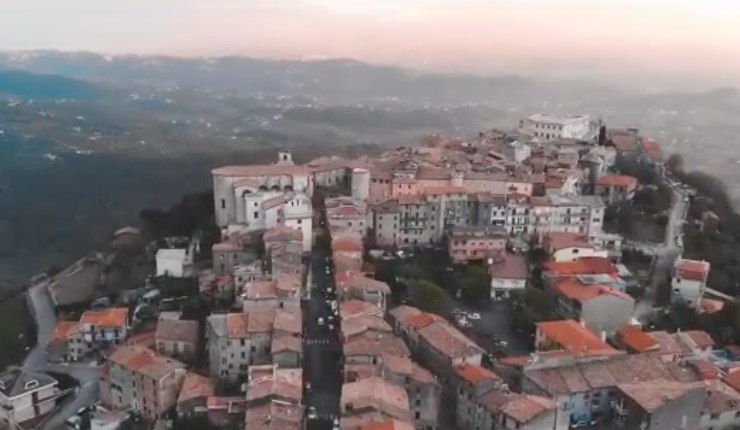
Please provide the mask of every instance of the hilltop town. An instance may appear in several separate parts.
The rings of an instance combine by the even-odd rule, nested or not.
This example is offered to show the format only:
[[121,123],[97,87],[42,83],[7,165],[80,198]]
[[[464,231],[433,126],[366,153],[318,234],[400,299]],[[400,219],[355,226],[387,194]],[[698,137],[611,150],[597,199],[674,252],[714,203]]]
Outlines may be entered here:
[[[733,299],[707,287],[710,262],[684,258],[682,229],[696,192],[675,180],[658,142],[634,129],[612,129],[586,115],[559,116],[540,114],[521,119],[514,130],[489,130],[469,138],[424,137],[419,144],[350,159],[329,155],[298,165],[289,151],[279,151],[273,164],[224,166],[212,170],[215,242],[201,229],[183,237],[169,236],[143,245],[141,286],[112,293],[96,281],[114,273],[95,264],[106,256],[91,255],[57,274],[36,278],[28,293],[38,328],[38,343],[23,363],[0,374],[0,421],[12,428],[235,428],[247,430],[329,429],[333,430],[486,429],[562,430],[571,428],[672,430],[679,429],[726,430],[740,423],[740,348],[699,329],[673,331],[655,325],[673,308],[701,317],[719,313]],[[622,235],[614,223],[639,194],[663,191],[670,197],[658,243]],[[143,242],[141,229],[126,227],[115,233],[116,250]],[[655,183],[645,184],[636,172],[649,172]]]

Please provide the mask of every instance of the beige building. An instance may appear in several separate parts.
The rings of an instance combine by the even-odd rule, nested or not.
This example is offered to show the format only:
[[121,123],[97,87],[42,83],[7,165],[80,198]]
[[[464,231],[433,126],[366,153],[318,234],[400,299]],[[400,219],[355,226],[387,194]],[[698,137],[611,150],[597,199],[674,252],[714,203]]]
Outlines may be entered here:
[[409,357],[386,354],[382,358],[381,371],[383,378],[397,385],[404,387],[408,395],[411,415],[416,428],[428,430],[437,429],[439,424],[439,412],[442,393],[442,388],[432,373],[412,361]]
[[343,384],[340,403],[341,428],[348,430],[359,430],[371,422],[389,420],[393,419],[410,423],[412,422],[412,415],[410,411],[408,395],[403,387],[392,383],[380,377],[371,377],[354,382]]
[[158,353],[189,363],[193,363],[199,351],[199,325],[197,321],[173,319],[164,319],[160,318],[157,323],[157,327],[155,333],[155,346]]
[[181,386],[186,374],[185,365],[142,346],[121,346],[111,354],[106,365],[107,381],[106,388],[111,392],[108,396],[114,409],[128,409],[140,413],[150,419],[156,419],[164,417],[167,412],[176,405]]
[[213,314],[207,318],[207,331],[210,371],[212,377],[234,381],[246,375],[250,365],[269,363],[272,341],[273,324],[275,317],[275,310],[262,310],[245,313]]
[[18,368],[10,368],[0,375],[0,427],[16,428],[17,425],[22,424],[51,412],[55,406],[59,392],[57,387],[58,381],[46,374],[28,371]]

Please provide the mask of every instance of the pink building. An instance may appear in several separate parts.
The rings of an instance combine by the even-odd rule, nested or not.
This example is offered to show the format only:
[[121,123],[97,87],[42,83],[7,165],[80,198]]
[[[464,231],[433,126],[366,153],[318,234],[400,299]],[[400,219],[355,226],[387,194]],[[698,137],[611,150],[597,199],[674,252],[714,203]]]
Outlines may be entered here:
[[505,250],[506,240],[506,236],[502,230],[487,228],[477,228],[455,227],[448,234],[448,253],[451,260],[456,263],[460,263],[469,261],[484,260],[493,256],[501,253]]

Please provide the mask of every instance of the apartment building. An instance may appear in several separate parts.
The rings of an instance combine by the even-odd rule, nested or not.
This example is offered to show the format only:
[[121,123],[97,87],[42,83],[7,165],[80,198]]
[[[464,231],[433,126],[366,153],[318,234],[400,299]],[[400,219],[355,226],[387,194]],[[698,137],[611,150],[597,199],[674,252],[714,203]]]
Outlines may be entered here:
[[211,379],[188,371],[183,379],[182,385],[178,397],[176,407],[176,411],[179,417],[192,417],[198,415],[203,415],[207,410],[207,399],[215,395],[215,387]]
[[245,313],[214,314],[207,317],[207,335],[211,377],[229,380],[235,380],[246,375],[250,365],[270,362],[273,326],[276,310],[261,310]]
[[109,357],[104,371],[107,375],[109,393],[108,397],[113,408],[122,410],[127,409],[140,413],[146,417],[153,420],[164,417],[176,404],[182,383],[186,374],[185,364],[159,354],[143,346],[119,346]]
[[79,327],[79,323],[74,321],[59,321],[47,345],[47,352],[51,361],[62,361],[67,362],[80,360],[86,357],[89,353],[91,349],[85,341]]
[[327,198],[325,201],[327,221],[330,229],[348,229],[354,231],[361,237],[365,237],[371,225],[369,221],[367,210],[367,205],[364,201],[342,196],[343,197]]
[[563,139],[574,139],[579,140],[588,138],[591,129],[589,116],[585,115],[577,115],[563,116],[538,113],[521,120],[519,126],[519,131],[532,136],[542,141],[548,142]]
[[411,423],[413,419],[410,409],[408,396],[406,390],[401,386],[392,383],[380,377],[375,376],[348,383],[343,384],[341,392],[340,409],[340,420],[342,429],[353,430],[358,430],[375,421],[390,420],[398,420],[404,422]]
[[671,301],[675,303],[683,303],[695,309],[703,297],[706,287],[707,280],[711,267],[709,262],[679,258],[675,261],[671,281]]
[[512,293],[523,292],[526,287],[529,276],[529,271],[526,259],[523,255],[515,254],[503,253],[489,260],[488,270],[491,281],[491,289],[490,296],[492,300],[502,300],[510,297]]
[[548,254],[554,262],[568,262],[577,260],[584,257],[594,257],[609,258],[609,252],[605,249],[600,249],[593,245],[588,236],[573,232],[548,232],[542,236],[541,243],[542,247]]
[[244,312],[275,309],[296,309],[300,308],[300,297],[302,285],[302,280],[299,276],[292,275],[277,275],[268,280],[256,280],[245,284],[240,295],[240,299]]
[[157,323],[155,334],[155,343],[156,351],[163,355],[168,356],[187,363],[193,363],[199,352],[199,343],[200,339],[199,326],[198,321],[160,318]]
[[391,292],[390,288],[387,283],[370,278],[360,273],[343,271],[335,273],[335,282],[337,290],[337,295],[340,300],[357,299],[367,302],[372,303],[381,309],[385,309],[388,296]]
[[556,321],[540,322],[536,324],[535,345],[535,350],[540,351],[560,350],[567,352],[571,355],[584,357],[589,356],[604,356],[619,355],[624,353],[613,348],[602,339],[587,329],[584,325],[573,320],[558,320]]
[[629,429],[637,428],[651,430],[699,429],[703,409],[707,394],[706,385],[702,382],[689,383],[677,381],[653,380],[618,384],[614,409],[616,416],[615,427]]
[[104,350],[112,346],[120,344],[127,337],[128,325],[128,308],[110,308],[108,309],[87,311],[83,313],[78,324],[78,329],[88,351],[97,350]]
[[456,263],[461,263],[471,261],[484,261],[504,252],[506,245],[506,236],[503,228],[497,229],[487,226],[482,227],[453,227],[449,229],[447,234],[448,254],[451,260]]
[[595,183],[594,190],[594,194],[602,197],[607,204],[613,204],[622,201],[633,199],[638,183],[637,178],[625,175],[605,175],[598,178]]
[[417,429],[432,430],[439,428],[439,413],[442,389],[433,374],[406,356],[399,356],[384,354],[380,365],[382,377],[392,383],[405,388],[409,401],[409,405],[414,424]]

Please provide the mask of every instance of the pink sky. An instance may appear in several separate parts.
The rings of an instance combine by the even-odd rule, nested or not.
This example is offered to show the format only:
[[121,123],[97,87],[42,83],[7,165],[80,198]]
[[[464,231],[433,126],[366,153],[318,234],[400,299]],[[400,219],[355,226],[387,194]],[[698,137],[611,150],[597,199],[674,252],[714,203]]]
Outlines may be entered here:
[[740,1],[734,0],[253,0],[69,0],[62,2],[42,2],[31,0],[2,0],[4,13],[0,16],[0,39],[6,49],[58,48],[116,52],[133,52],[202,55],[236,54],[289,58],[348,57],[375,62],[458,71],[499,71],[555,62],[559,64],[598,64],[607,69],[612,69],[615,61],[632,69],[639,68],[692,74],[733,76],[740,74]]

